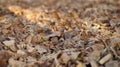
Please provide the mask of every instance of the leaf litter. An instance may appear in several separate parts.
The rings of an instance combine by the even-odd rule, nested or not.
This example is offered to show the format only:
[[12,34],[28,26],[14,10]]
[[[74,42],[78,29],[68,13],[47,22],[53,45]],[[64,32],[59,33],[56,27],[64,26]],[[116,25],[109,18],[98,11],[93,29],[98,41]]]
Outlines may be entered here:
[[76,1],[70,0],[50,0],[46,1],[42,0],[10,0],[12,1],[4,0],[0,0],[0,61],[0,67],[119,67],[120,63],[120,19],[119,21],[120,15],[120,1],[118,0],[74,0]]

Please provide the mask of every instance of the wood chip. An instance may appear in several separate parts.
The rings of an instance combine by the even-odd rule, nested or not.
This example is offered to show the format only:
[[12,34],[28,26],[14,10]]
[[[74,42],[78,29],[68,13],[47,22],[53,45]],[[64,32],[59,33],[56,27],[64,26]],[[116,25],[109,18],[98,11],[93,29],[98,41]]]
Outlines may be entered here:
[[112,58],[112,54],[108,54],[105,56],[101,59],[100,59],[99,63],[102,64],[106,63],[108,61]]

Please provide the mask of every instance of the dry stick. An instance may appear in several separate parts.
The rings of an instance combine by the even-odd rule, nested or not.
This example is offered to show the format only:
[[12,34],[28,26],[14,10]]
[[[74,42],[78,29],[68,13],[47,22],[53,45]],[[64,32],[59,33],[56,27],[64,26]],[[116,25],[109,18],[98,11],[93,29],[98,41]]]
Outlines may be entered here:
[[111,47],[106,46],[108,45],[105,41],[101,40],[104,44],[110,54],[110,49],[112,51],[115,56],[119,59],[120,59],[120,55],[119,57],[115,50]]
[[110,46],[109,48],[108,45],[105,41],[101,39],[101,40],[105,46],[109,53],[110,53],[110,49],[109,51]]
[[119,59],[120,59],[120,55],[119,57],[115,50],[111,47],[110,48],[111,50],[115,56]]

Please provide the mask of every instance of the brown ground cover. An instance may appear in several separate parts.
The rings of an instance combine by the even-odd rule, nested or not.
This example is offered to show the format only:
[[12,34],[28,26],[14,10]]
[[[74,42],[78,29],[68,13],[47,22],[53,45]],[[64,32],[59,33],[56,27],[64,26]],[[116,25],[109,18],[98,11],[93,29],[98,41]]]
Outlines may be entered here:
[[120,1],[118,0],[0,0],[0,67],[120,67]]

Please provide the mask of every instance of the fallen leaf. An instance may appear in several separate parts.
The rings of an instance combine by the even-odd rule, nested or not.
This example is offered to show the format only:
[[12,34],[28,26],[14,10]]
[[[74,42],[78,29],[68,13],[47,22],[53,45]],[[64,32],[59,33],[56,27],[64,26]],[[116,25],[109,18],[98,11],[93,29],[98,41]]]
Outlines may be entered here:
[[85,63],[82,62],[78,62],[77,66],[75,67],[86,67]]

